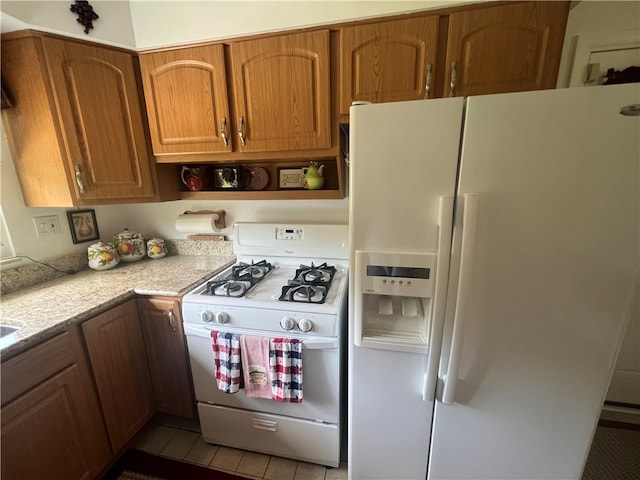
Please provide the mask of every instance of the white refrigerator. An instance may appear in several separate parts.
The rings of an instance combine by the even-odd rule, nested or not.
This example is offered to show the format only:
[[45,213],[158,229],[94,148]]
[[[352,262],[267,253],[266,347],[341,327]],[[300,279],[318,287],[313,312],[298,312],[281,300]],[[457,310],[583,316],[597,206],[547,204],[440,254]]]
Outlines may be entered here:
[[383,104],[353,105],[350,114],[350,264],[348,406],[348,466],[350,479],[477,479],[580,479],[618,351],[639,285],[640,239],[640,83]]

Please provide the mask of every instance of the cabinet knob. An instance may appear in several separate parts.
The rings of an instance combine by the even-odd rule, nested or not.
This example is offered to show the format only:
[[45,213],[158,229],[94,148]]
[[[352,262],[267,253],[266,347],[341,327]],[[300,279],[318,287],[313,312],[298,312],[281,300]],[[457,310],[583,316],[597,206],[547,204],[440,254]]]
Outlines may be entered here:
[[432,75],[432,65],[428,64],[426,68],[425,92],[424,99],[428,99],[429,97],[431,87]]
[[83,194],[85,193],[85,188],[80,169],[80,165],[75,165],[75,177],[80,193]]
[[455,89],[457,77],[456,74],[456,63],[455,61],[451,63],[451,67],[450,88],[450,97],[454,97],[455,95]]
[[169,310],[166,314],[170,326],[173,332],[177,332],[177,328],[175,322],[175,315],[173,309],[169,309]]
[[227,120],[225,116],[222,121],[221,128],[221,132],[220,134],[223,140],[225,146],[228,146],[228,137],[226,133],[226,128]]
[[241,141],[242,146],[246,146],[246,140],[244,132],[244,117],[242,116],[240,117],[238,133]]

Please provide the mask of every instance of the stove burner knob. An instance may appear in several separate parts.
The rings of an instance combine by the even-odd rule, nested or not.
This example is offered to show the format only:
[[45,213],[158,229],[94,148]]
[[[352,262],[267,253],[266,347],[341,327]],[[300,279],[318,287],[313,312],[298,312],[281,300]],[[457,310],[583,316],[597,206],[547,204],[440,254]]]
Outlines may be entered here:
[[281,319],[280,324],[283,329],[288,331],[292,329],[293,329],[296,324],[294,319],[289,317],[285,317]]
[[228,322],[229,320],[229,314],[225,312],[219,312],[215,314],[215,317],[216,323],[220,324],[224,324]]
[[209,323],[213,321],[214,317],[214,314],[210,311],[205,310],[205,311],[200,312],[200,317],[201,321],[205,323]]
[[313,323],[309,320],[307,319],[303,319],[298,322],[298,329],[304,332],[308,332],[311,331],[313,327]]

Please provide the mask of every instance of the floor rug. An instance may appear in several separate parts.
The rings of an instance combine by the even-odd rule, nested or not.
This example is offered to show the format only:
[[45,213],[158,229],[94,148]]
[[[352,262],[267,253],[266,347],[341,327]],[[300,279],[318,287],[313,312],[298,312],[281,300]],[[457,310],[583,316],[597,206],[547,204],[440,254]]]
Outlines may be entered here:
[[596,431],[589,455],[586,464],[582,480],[640,480],[640,431],[637,425],[621,424],[614,422],[606,422],[600,421]]
[[160,457],[136,450],[128,450],[101,480],[218,480],[237,480],[242,478],[232,474],[177,461],[164,457]]

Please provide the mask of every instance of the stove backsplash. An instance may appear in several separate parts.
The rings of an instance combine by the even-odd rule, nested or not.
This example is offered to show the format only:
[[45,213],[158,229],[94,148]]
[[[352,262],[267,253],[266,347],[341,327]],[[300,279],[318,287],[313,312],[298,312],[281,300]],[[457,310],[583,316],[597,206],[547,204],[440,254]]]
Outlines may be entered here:
[[[30,262],[15,268],[3,269],[0,279],[0,295],[15,292],[29,287],[65,276],[66,274],[51,269],[43,265]],[[233,256],[233,241],[169,240],[164,240],[170,255],[199,255],[222,256]],[[69,271],[67,270],[79,271],[89,266],[86,252],[80,254],[72,254],[39,261],[49,264],[60,270]],[[163,261],[159,259],[153,261]]]

